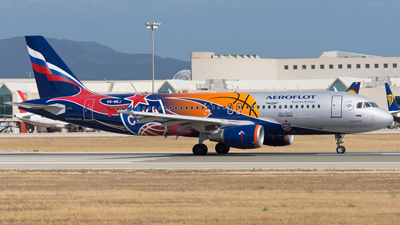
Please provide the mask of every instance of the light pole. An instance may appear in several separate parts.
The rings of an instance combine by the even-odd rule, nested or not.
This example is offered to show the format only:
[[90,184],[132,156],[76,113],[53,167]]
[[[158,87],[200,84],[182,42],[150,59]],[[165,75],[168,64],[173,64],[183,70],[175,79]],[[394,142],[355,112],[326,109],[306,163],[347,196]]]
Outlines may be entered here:
[[154,93],[154,29],[159,28],[157,27],[161,25],[161,23],[157,23],[153,22],[154,23],[145,23],[146,26],[149,30],[151,27],[152,35],[152,93]]

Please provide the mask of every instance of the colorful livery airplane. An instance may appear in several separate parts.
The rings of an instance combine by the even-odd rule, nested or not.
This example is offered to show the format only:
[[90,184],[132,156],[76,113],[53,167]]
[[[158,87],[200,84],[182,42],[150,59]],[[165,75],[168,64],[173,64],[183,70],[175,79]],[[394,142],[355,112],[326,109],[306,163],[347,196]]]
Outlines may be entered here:
[[[215,147],[216,152],[220,154],[227,154],[230,148],[249,149],[259,148],[263,145],[279,146],[290,145],[293,140],[293,135],[300,134],[316,135],[323,134],[330,134],[335,135],[337,142],[337,153],[345,153],[345,148],[341,145],[344,134],[372,131],[384,128],[390,124],[393,120],[392,116],[385,110],[379,108],[370,99],[360,95],[345,92],[315,91],[258,92],[248,93],[239,92],[229,93],[207,93],[129,94],[104,95],[95,93],[86,88],[74,75],[48,43],[42,36],[27,36],[26,41],[39,93],[40,99],[30,100],[20,103],[9,103],[20,107],[24,110],[50,118],[106,131],[126,134],[150,136],[164,136],[171,135],[193,137],[198,137],[198,144],[194,145],[192,150],[195,155],[205,155],[209,149],[202,142],[208,139],[217,143]],[[374,107],[356,107],[359,103],[363,106],[368,104]]]

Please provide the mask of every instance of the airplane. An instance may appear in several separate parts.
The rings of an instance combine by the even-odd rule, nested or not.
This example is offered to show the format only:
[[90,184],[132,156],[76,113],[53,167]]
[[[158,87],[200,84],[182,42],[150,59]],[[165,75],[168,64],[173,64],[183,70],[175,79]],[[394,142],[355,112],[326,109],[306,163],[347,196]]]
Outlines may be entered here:
[[[361,82],[353,82],[350,86],[346,91],[347,92],[357,94],[359,93],[360,86]],[[335,92],[337,92],[339,91],[335,88],[337,87],[333,87]]]
[[389,113],[391,113],[393,117],[394,123],[386,128],[393,129],[400,126],[400,108],[397,104],[395,100],[395,96],[394,96],[388,83],[385,83],[385,87],[387,98],[388,109]]
[[[83,131],[83,128],[81,126],[70,124],[72,123],[67,123],[62,121],[50,119],[33,113],[27,112],[21,109],[20,108],[20,113],[14,115],[14,117],[33,126],[41,127],[46,128],[47,131],[59,130],[63,128],[67,129],[74,132],[79,131]],[[17,96],[18,102],[22,102],[27,100],[26,99],[22,92],[19,90],[17,90]],[[28,132],[33,132],[33,127],[28,127]]]
[[336,152],[341,154],[346,151],[342,140],[345,134],[357,133],[378,130],[386,127],[393,121],[393,117],[385,110],[380,108],[370,99],[364,96],[347,92],[313,91],[248,92],[216,93],[191,93],[113,94],[107,95],[94,93],[84,86],[72,72],[49,44],[43,36],[26,36],[25,38],[39,93],[40,99],[29,100],[21,103],[11,102],[7,104],[16,105],[23,110],[54,119],[111,132],[133,135],[152,136],[182,136],[198,138],[198,143],[193,146],[192,151],[194,155],[206,155],[209,148],[202,142],[209,140],[217,143],[214,150],[219,154],[227,154],[231,148],[246,149],[255,149],[264,145],[277,146],[283,146],[292,144],[294,135],[335,135],[337,147]]
[[8,133],[12,132],[10,133],[14,132],[12,130],[13,125],[9,122],[0,122],[0,133]]
[[346,91],[347,92],[357,94],[359,93],[359,89],[360,89],[361,82],[353,82],[350,86]]

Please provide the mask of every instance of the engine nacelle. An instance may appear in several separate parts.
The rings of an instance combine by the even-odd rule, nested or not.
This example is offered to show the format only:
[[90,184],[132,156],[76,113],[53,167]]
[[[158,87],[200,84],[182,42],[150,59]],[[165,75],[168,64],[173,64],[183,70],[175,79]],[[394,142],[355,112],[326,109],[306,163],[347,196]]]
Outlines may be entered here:
[[230,126],[219,129],[210,135],[209,140],[222,143],[230,147],[244,149],[251,149],[258,148],[262,146],[264,141],[264,130],[263,126],[259,125],[245,125],[243,126]]
[[290,145],[293,143],[294,135],[265,135],[264,138],[264,145],[273,146],[283,146]]

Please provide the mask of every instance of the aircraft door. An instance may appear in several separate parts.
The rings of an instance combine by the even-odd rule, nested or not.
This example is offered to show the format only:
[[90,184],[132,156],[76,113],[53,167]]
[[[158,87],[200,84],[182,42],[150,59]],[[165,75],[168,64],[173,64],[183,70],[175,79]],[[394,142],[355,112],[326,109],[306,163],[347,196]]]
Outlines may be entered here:
[[233,107],[232,103],[229,103],[227,109],[226,107],[228,115],[232,115],[233,114],[233,110],[232,107]]
[[332,95],[331,110],[331,118],[341,118],[342,116],[342,98],[344,98],[340,95],[334,95],[333,97]]
[[84,120],[93,120],[93,113],[94,99],[86,99],[84,103],[83,114]]

